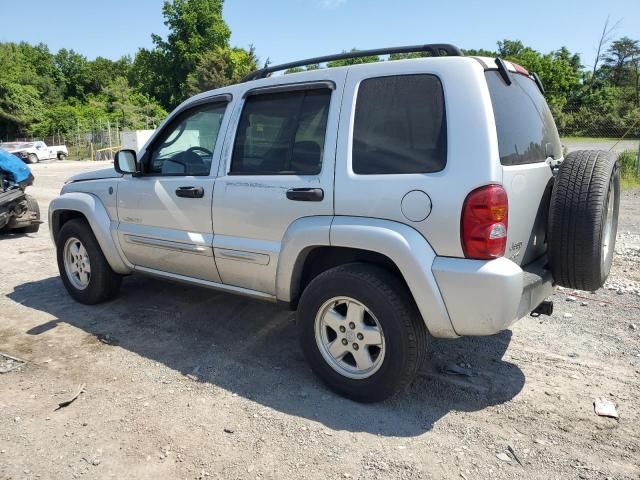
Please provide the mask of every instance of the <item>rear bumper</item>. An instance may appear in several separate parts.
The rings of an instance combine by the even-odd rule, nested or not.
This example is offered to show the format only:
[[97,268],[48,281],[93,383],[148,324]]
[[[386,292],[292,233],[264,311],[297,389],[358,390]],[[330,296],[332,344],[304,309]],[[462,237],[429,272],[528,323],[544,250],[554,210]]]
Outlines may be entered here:
[[553,293],[553,280],[551,274],[545,267],[546,260],[542,259],[523,268],[505,258],[488,261],[438,257],[433,261],[432,270],[455,331],[459,335],[488,335],[500,332],[535,309],[544,299]]

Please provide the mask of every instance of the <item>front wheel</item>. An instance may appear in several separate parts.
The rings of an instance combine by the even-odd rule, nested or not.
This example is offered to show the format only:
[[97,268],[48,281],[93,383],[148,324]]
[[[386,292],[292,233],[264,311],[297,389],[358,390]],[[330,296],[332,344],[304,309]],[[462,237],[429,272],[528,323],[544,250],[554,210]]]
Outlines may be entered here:
[[118,294],[122,277],[113,271],[107,261],[90,227],[83,219],[73,219],[63,225],[56,239],[58,268],[64,285],[70,295],[77,301],[84,304],[96,304],[112,299]]
[[39,162],[39,159],[37,155],[33,154],[29,154],[27,160],[29,164],[34,164]]
[[381,268],[365,264],[353,263],[331,269],[317,276],[303,292],[298,311],[299,338],[304,353],[312,369],[332,390],[351,399],[362,402],[376,402],[391,397],[405,388],[415,377],[427,350],[427,334],[425,326],[405,285],[394,275]]

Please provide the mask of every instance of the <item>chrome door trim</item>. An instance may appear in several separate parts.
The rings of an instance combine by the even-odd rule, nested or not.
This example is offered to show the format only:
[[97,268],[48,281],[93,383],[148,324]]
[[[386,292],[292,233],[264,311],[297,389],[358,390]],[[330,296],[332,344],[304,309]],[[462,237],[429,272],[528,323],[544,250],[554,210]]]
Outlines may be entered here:
[[129,243],[155,247],[195,254],[212,257],[213,253],[211,248],[199,245],[171,241],[128,234],[124,234],[125,240]]
[[259,253],[244,251],[228,249],[214,248],[214,256],[217,258],[240,261],[262,265],[268,265],[270,260],[269,255]]

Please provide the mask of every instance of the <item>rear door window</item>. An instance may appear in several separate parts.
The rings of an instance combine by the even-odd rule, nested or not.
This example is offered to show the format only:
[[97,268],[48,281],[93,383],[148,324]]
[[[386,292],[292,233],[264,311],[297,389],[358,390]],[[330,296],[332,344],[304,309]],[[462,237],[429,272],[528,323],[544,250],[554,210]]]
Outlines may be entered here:
[[445,167],[447,153],[444,96],[440,80],[435,75],[417,74],[413,75],[391,76],[367,79],[361,82],[358,91],[353,134],[352,167],[355,174],[402,174],[438,172]]
[[557,159],[562,157],[562,149],[556,126],[551,113],[543,96],[533,81],[522,74],[511,74],[512,84],[508,85],[504,82],[497,71],[488,71],[485,73],[493,107],[498,138],[500,161],[504,166],[543,162],[550,157]]
[[323,155],[331,93],[331,89],[324,88],[285,92],[257,94],[247,97],[239,123],[232,158],[230,173],[237,175],[315,175],[320,173]]

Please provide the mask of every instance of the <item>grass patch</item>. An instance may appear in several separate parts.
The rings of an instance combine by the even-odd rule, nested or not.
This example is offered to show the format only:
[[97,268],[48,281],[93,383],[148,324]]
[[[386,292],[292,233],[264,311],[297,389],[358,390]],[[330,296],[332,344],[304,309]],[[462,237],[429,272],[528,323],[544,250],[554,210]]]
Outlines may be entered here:
[[[605,143],[618,142],[619,138],[595,137],[568,136],[561,137],[561,141],[587,142],[598,142]],[[628,139],[632,141],[635,139]]]
[[640,178],[636,177],[637,178],[622,178],[621,181],[621,185],[623,190],[627,190],[634,189],[640,187]]
[[629,150],[619,154],[618,159],[621,170],[621,181],[623,189],[628,189],[640,186],[640,174],[638,170],[638,152]]

